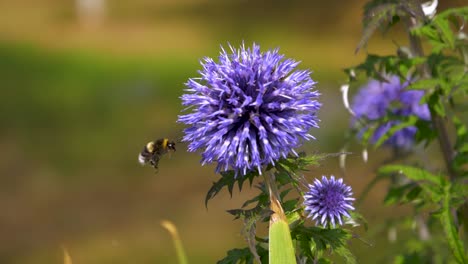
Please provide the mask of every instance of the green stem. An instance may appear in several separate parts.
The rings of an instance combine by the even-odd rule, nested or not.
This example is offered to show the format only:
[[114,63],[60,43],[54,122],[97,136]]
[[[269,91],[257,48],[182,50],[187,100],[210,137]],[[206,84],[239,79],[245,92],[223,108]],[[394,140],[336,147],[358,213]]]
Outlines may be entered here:
[[[437,132],[438,140],[444,159],[447,171],[448,171],[449,177],[452,181],[456,178],[456,173],[453,168],[452,163],[454,155],[453,147],[449,139],[446,127],[443,118],[435,112],[431,111],[431,118],[434,128]],[[411,29],[418,26],[418,21],[413,17],[407,18],[408,32],[410,44],[410,48],[413,56],[424,57],[424,52],[422,46],[421,39],[417,36],[411,33]],[[428,64],[425,63],[420,66],[419,70],[424,78],[430,78],[431,75]]]
[[270,197],[270,208],[274,213],[272,214],[270,222],[274,222],[280,220],[286,220],[286,215],[285,217],[284,211],[281,205],[280,194],[275,182],[275,175],[271,172],[269,173],[264,175],[266,185],[269,191]]
[[[445,163],[446,168],[451,182],[454,182],[457,177],[457,174],[452,165],[455,154],[454,149],[449,139],[446,127],[443,118],[439,115],[433,111],[431,111],[431,117],[432,123],[437,134],[439,145],[443,155]],[[413,55],[414,56],[424,57],[424,52],[422,46],[421,39],[417,36],[411,33],[411,31],[413,28],[418,26],[418,22],[415,17],[410,17],[406,20],[410,44],[410,48]],[[424,78],[430,78],[431,74],[428,63],[424,63],[419,70]],[[468,204],[466,203],[459,209],[463,220],[468,214]],[[457,213],[455,209],[451,209],[452,219],[455,226],[458,226],[458,222]],[[467,221],[464,221],[465,225],[465,230],[468,225]],[[417,3],[418,8],[422,9],[421,5]]]

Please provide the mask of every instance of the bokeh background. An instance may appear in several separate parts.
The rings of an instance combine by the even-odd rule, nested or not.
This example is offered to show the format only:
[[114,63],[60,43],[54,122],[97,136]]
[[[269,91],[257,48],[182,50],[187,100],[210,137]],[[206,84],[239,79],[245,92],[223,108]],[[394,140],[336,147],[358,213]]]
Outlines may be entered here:
[[[223,257],[229,248],[246,246],[240,232],[242,224],[224,211],[239,207],[242,201],[254,194],[255,189],[246,188],[246,193],[235,192],[232,198],[225,190],[204,208],[205,193],[217,178],[211,166],[200,167],[198,154],[186,152],[185,144],[179,144],[177,152],[170,157],[163,157],[158,175],[149,167],[141,167],[137,162],[137,156],[146,142],[159,137],[181,138],[183,127],[175,122],[182,108],[179,99],[187,79],[196,76],[200,58],[218,55],[220,45],[257,42],[264,50],[279,47],[282,54],[302,61],[300,68],[310,68],[322,94],[321,128],[312,131],[318,140],[305,144],[304,151],[336,153],[344,146],[349,116],[342,105],[339,87],[345,79],[342,69],[363,61],[366,52],[384,54],[394,52],[398,44],[405,44],[404,33],[397,28],[384,36],[377,34],[371,41],[367,50],[355,55],[354,50],[360,38],[363,0],[294,1],[200,0],[34,0],[0,1],[0,263],[62,263],[62,246],[67,248],[75,263],[176,263],[176,258],[169,235],[160,225],[161,220],[168,219],[177,225],[191,263],[213,263]],[[398,246],[387,241],[386,234],[381,227],[384,219],[393,219],[409,210],[400,207],[386,208],[381,205],[384,184],[379,184],[358,209],[369,221],[370,232],[359,232],[373,247],[354,238],[351,245],[360,263],[374,263],[379,260],[386,260]],[[390,152],[370,150],[370,163],[363,163],[358,144],[351,144],[346,176],[340,171],[337,158],[330,158],[305,174],[308,179],[331,174],[344,177],[358,195],[372,178],[377,164],[389,158]],[[466,4],[463,0],[441,2],[439,10]],[[435,167],[440,161],[437,156],[431,161]]]

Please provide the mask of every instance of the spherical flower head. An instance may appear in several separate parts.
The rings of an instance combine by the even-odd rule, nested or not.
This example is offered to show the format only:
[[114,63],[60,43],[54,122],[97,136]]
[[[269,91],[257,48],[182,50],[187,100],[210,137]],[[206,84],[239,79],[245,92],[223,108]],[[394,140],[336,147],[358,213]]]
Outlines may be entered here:
[[322,180],[315,179],[313,185],[309,184],[309,189],[304,196],[305,211],[308,212],[308,217],[315,221],[319,225],[326,227],[330,224],[334,228],[336,224],[343,225],[343,217],[351,218],[349,214],[349,210],[354,210],[352,203],[355,199],[351,196],[353,195],[351,187],[344,184],[342,178],[336,180],[334,176],[332,175],[329,180],[326,176],[322,176]]
[[309,133],[310,128],[318,127],[317,111],[321,105],[318,101],[319,93],[313,89],[315,84],[308,70],[295,70],[299,63],[279,54],[277,49],[261,52],[259,46],[254,44],[251,49],[242,45],[238,50],[229,45],[230,53],[222,49],[218,62],[206,57],[201,63],[204,68],[199,72],[202,77],[189,79],[186,85],[186,94],[182,95],[182,104],[193,112],[179,116],[179,121],[190,126],[184,130],[183,141],[189,142],[188,151],[203,150],[201,164],[216,162],[216,172],[232,169],[243,175],[252,170],[258,170],[261,174],[261,167],[268,164],[273,164],[282,157],[286,157],[290,153],[295,154],[294,148],[299,147],[304,140],[314,139]]
[[[386,76],[388,82],[382,81],[372,80],[360,89],[353,99],[352,109],[355,114],[355,117],[352,122],[354,125],[358,124],[357,120],[362,119],[371,121],[379,119],[383,117],[389,112],[401,116],[415,115],[421,119],[426,120],[430,120],[430,113],[427,104],[420,104],[419,102],[424,95],[424,91],[406,90],[408,83],[401,83],[399,76]],[[385,145],[406,149],[410,148],[414,144],[414,140],[417,129],[414,125],[399,130],[384,142]],[[371,138],[371,143],[375,143],[383,135],[393,126],[397,125],[400,121],[391,121],[377,128]],[[364,127],[360,132],[361,135],[368,127]]]

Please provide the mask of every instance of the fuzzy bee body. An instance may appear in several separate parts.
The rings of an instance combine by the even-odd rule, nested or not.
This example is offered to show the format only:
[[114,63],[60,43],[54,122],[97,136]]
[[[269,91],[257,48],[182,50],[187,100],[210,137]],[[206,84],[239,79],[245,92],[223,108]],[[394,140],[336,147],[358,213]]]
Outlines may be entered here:
[[175,142],[170,140],[166,138],[162,138],[147,143],[139,155],[138,159],[140,164],[144,165],[148,163],[157,170],[158,169],[159,161],[162,156],[170,151],[176,151]]

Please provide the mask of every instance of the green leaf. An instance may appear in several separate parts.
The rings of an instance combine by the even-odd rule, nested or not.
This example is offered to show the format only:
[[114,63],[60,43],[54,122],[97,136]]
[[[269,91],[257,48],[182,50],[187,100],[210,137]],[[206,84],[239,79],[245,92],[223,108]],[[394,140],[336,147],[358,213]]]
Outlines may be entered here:
[[[240,249],[236,248],[236,249],[229,250],[226,257],[217,262],[217,264],[235,264],[239,263],[248,264],[253,264],[254,262],[254,257],[251,253],[249,248],[244,248]],[[257,244],[256,249],[261,259],[262,263],[267,263],[268,253],[268,251],[262,247],[258,245]]]
[[406,193],[413,187],[412,183],[400,186],[391,186],[384,200],[384,204],[386,205],[390,205],[395,204],[401,202],[405,196],[405,192]]
[[451,29],[448,21],[447,20],[437,19],[436,18],[435,22],[438,28],[441,35],[442,40],[446,43],[447,43],[450,49],[454,49],[454,45],[455,39],[454,33]]
[[378,171],[378,175],[388,175],[401,174],[414,181],[418,184],[425,193],[429,195],[429,196],[433,202],[438,202],[442,197],[442,192],[439,186],[444,186],[447,184],[447,180],[443,177],[434,175],[427,171],[419,168],[409,166],[397,165],[389,165],[381,167]]
[[438,215],[442,224],[443,229],[445,234],[450,248],[455,259],[457,263],[464,264],[468,263],[467,253],[464,248],[463,242],[460,238],[457,230],[455,226],[453,216],[451,210],[451,194],[450,190],[451,188],[450,184],[447,184],[444,189],[444,193],[442,201],[442,209],[440,214]]
[[235,217],[235,219],[239,219],[252,218],[256,219],[267,218],[271,213],[271,211],[267,209],[260,207],[255,207],[251,209],[233,209],[227,210],[227,212]]
[[290,212],[296,209],[298,207],[296,207],[299,201],[299,199],[293,199],[291,200],[287,200],[289,201],[282,202],[283,210],[284,208],[285,212]]
[[405,199],[405,201],[411,202],[418,198],[420,193],[421,193],[422,189],[421,187],[417,186],[413,186],[410,191],[406,194]]
[[453,165],[455,170],[458,171],[462,171],[464,167],[468,162],[468,130],[466,126],[457,116],[453,116],[452,120],[456,129],[456,136],[457,134],[456,141],[454,147],[456,150],[456,154],[453,160]]
[[235,183],[237,183],[239,187],[239,190],[241,190],[244,182],[248,179],[251,186],[252,185],[253,179],[259,175],[257,171],[247,173],[246,175],[236,177],[235,171],[227,171],[225,172],[221,172],[221,178],[216,182],[214,182],[212,186],[207,193],[205,200],[205,205],[207,208],[208,201],[216,196],[223,188],[227,188],[231,196]]
[[433,184],[438,185],[446,181],[442,177],[434,175],[427,171],[419,168],[409,166],[401,165],[387,165],[382,167],[378,169],[378,174],[388,174],[397,173],[404,174],[408,178],[414,181],[419,182],[428,182]]
[[455,180],[452,185],[451,194],[451,202],[452,208],[457,208],[468,202],[468,185],[465,183],[466,179],[462,178]]
[[287,158],[281,158],[276,164],[276,169],[279,171],[295,172],[302,171],[306,170],[307,167],[313,165],[319,165],[319,162],[328,156],[330,155],[328,154],[324,154],[306,155],[303,153],[299,153],[301,154],[297,157],[295,156],[291,156]]
[[366,45],[368,41],[374,32],[380,27],[386,26],[391,22],[393,17],[397,14],[398,8],[398,4],[394,3],[384,3],[365,10],[364,21],[364,28],[363,33],[361,39],[356,48],[355,53],[358,53],[361,48]]
[[271,223],[269,231],[269,264],[290,264],[296,263],[296,260],[290,231],[288,223],[282,220],[280,220]]
[[242,206],[242,208],[244,208],[253,203],[257,202],[257,205],[268,205],[269,203],[269,196],[268,191],[264,183],[261,183],[257,185],[256,188],[260,190],[260,193],[258,195],[253,198],[246,201]]
[[311,259],[316,259],[329,252],[335,253],[342,257],[346,260],[346,263],[356,263],[355,258],[347,248],[348,240],[353,236],[345,230],[340,228],[332,229],[316,227],[306,227],[303,225],[299,225],[292,230],[292,236],[299,242],[298,244],[300,249],[303,254]]
[[293,211],[295,212],[291,212],[287,213],[286,211],[286,215],[288,222],[288,224],[291,226],[295,226],[300,222],[302,221],[302,214],[297,211]]
[[438,90],[429,95],[429,97],[427,100],[428,106],[430,110],[431,114],[435,114],[441,117],[445,117],[446,113],[445,111],[445,107],[441,99],[441,92],[442,91]]
[[411,83],[408,88],[410,89],[419,90],[430,90],[440,85],[441,80],[434,78],[431,78],[427,79],[421,79]]
[[398,123],[390,128],[390,129],[376,141],[374,145],[376,148],[380,146],[392,136],[397,132],[402,129],[407,127],[414,126],[417,121],[418,121],[418,117],[414,116],[408,116],[406,121],[405,121]]
[[345,263],[350,263],[348,264],[357,263],[355,257],[352,253],[348,248],[343,246],[343,247],[336,248],[334,252],[338,255],[342,257],[345,261]]
[[[460,44],[457,43],[457,35],[467,20],[467,7],[457,8],[449,9],[437,15],[431,20],[426,22],[423,26],[412,29],[411,33],[417,35],[417,36],[426,38],[432,47],[432,53],[440,53],[444,50],[455,50]],[[454,25],[455,30],[451,29],[451,25]],[[464,45],[462,41],[460,45]]]
[[419,143],[423,141],[427,142],[425,143],[426,147],[431,143],[431,141],[437,137],[437,133],[433,128],[432,122],[420,119],[419,118],[415,124],[417,130],[415,135],[415,139],[417,143]]

